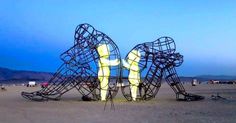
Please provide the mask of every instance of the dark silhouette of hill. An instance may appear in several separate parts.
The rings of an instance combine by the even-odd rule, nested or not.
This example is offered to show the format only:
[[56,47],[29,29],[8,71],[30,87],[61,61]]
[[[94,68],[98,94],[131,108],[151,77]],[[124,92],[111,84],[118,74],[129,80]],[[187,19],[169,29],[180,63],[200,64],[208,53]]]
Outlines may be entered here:
[[[3,82],[12,83],[22,81],[28,81],[32,80],[37,81],[48,81],[51,77],[52,79],[53,73],[45,72],[43,72],[28,71],[20,70],[14,70],[6,68],[0,67],[0,81]],[[194,79],[197,79],[199,81],[207,81],[212,80],[227,81],[236,80],[236,76],[218,75],[202,75],[198,76],[190,77],[181,76],[180,78],[182,82],[186,83],[190,82]],[[126,79],[127,81],[127,76]],[[125,77],[124,78],[125,80]]]
[[4,68],[0,67],[0,81],[5,81],[12,80],[19,81],[28,80],[43,81],[47,81],[51,78],[53,74],[52,73],[44,72],[27,71],[21,70],[14,70],[6,68]]
[[222,75],[201,75],[192,77],[187,77],[181,76],[180,78],[182,82],[190,82],[194,79],[197,79],[199,81],[207,81],[212,80],[225,81],[229,81],[236,80],[236,76],[232,76]]
[[198,78],[200,80],[214,80],[225,81],[236,80],[236,76],[232,76],[222,75],[199,75],[201,76],[196,76],[196,78]]

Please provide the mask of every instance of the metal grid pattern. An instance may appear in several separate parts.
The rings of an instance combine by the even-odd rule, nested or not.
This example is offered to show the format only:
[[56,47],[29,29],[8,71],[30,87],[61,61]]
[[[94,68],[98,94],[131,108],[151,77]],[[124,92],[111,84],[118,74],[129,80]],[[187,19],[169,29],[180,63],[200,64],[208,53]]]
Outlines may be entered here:
[[[74,38],[74,44],[75,45],[60,55],[61,59],[64,63],[61,66],[49,81],[49,86],[38,91],[32,92],[22,92],[22,96],[28,99],[38,101],[49,100],[47,99],[54,100],[59,100],[63,94],[75,88],[82,94],[84,98],[94,100],[100,100],[100,89],[101,91],[100,83],[98,79],[98,71],[99,67],[98,64],[100,61],[100,57],[98,53],[97,48],[100,44],[105,44],[110,49],[110,53],[107,59],[116,59],[120,60],[120,53],[118,48],[114,42],[105,34],[101,32],[96,30],[95,28],[90,25],[85,23],[86,24],[81,24],[76,27]],[[108,88],[107,99],[112,99],[117,93],[118,89],[116,85],[119,80],[120,82],[121,72],[121,67],[122,66],[119,65],[110,67],[110,74]]]
[[[202,96],[187,93],[184,88],[179,78],[175,68],[179,66],[183,63],[183,56],[178,53],[175,53],[176,49],[176,47],[175,43],[173,39],[169,37],[162,37],[152,42],[148,42],[136,45],[130,52],[134,50],[138,50],[141,54],[141,58],[139,62],[137,63],[140,69],[141,80],[138,86],[138,92],[137,99],[144,100],[149,100],[155,97],[158,92],[161,85],[162,79],[163,79],[168,83],[175,93],[176,95],[176,99],[179,100],[191,101],[204,99],[204,97]],[[130,88],[131,84],[129,81],[129,86],[123,86],[121,90],[124,96],[128,101],[132,100],[131,92]],[[136,62],[135,60],[131,59],[129,59],[128,54],[125,59],[128,60],[134,60],[131,62]],[[133,71],[129,70],[128,74]]]

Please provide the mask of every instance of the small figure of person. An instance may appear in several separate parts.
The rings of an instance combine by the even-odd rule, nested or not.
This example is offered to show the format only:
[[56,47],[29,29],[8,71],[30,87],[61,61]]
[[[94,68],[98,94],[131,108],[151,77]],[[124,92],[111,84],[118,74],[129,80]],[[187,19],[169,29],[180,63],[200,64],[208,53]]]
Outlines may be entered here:
[[110,68],[110,66],[114,66],[119,65],[120,61],[118,59],[112,60],[110,60],[108,59],[110,55],[110,51],[109,46],[105,44],[102,44],[97,47],[97,50],[100,57],[99,58],[99,63],[98,61],[99,67],[98,74],[98,78],[100,82],[101,94],[100,93],[101,99],[101,101],[106,101],[106,97],[109,84]]
[[132,99],[134,101],[136,101],[137,95],[137,91],[140,81],[140,70],[138,64],[138,63],[140,60],[141,55],[139,51],[135,50],[132,50],[128,55],[128,63],[124,60],[122,60],[123,66],[129,70],[129,72],[128,79],[130,83],[130,87]]

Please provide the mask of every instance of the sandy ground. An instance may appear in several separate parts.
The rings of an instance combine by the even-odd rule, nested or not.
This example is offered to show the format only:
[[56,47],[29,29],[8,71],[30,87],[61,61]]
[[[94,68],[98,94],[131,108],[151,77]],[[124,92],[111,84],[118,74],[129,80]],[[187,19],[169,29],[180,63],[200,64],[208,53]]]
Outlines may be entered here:
[[[81,96],[74,90],[65,94],[60,101],[54,101],[36,102],[27,100],[20,96],[21,91],[34,91],[40,89],[36,87],[29,88],[22,86],[6,87],[7,91],[0,91],[0,123],[190,123],[236,123],[236,85],[206,85],[208,84],[194,86],[188,85],[184,85],[187,91],[196,94],[204,95],[206,99],[201,101],[188,102],[176,101],[175,99],[175,95],[169,86],[165,84],[163,84],[156,98],[150,101],[128,102],[119,94],[114,100],[115,110],[110,110],[110,102],[107,106],[105,111],[104,108],[105,103],[101,102],[85,102],[81,101]],[[211,95],[216,95],[217,91],[222,97],[224,97],[228,100],[212,100]]]

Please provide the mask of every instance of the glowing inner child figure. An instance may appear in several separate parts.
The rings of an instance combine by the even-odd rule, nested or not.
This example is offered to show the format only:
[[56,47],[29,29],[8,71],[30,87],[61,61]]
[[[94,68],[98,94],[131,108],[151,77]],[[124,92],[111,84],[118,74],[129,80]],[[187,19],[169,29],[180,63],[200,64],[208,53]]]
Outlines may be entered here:
[[128,55],[128,63],[124,60],[122,60],[123,64],[123,66],[127,68],[129,70],[129,74],[128,79],[130,83],[131,95],[133,100],[136,101],[137,93],[138,86],[140,82],[140,72],[139,68],[138,63],[140,60],[141,55],[139,51],[135,50],[132,50]]
[[97,48],[98,53],[100,57],[99,62],[98,78],[100,82],[101,92],[100,97],[101,95],[101,100],[104,101],[106,100],[106,96],[109,82],[110,70],[110,66],[114,66],[119,65],[120,61],[118,59],[112,60],[107,59],[109,58],[110,54],[109,46],[105,44],[101,44],[103,45],[99,45]]

